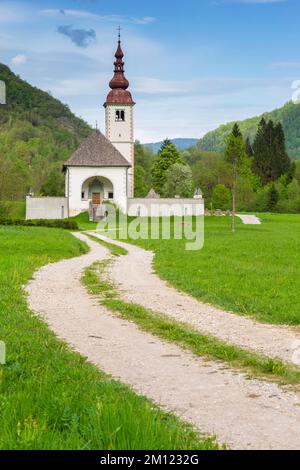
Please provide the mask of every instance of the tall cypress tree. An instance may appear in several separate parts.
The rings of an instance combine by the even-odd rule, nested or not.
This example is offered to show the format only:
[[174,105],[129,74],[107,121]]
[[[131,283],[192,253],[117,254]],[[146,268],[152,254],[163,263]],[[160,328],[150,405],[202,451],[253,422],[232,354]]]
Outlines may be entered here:
[[281,175],[289,173],[291,166],[291,162],[289,157],[286,151],[285,141],[285,137],[283,127],[281,123],[278,123],[274,129],[274,143],[275,149],[274,156],[275,154],[274,167],[274,176],[277,180]]
[[291,168],[291,162],[286,152],[284,131],[282,125],[279,123],[275,125],[272,120],[266,122],[264,118],[261,119],[253,147],[254,158],[253,159],[253,171],[260,177],[262,184],[265,184],[276,181],[279,177],[290,172]]
[[253,170],[255,174],[259,176],[263,184],[264,184],[268,181],[266,176],[270,170],[270,162],[268,161],[269,157],[267,138],[266,139],[267,131],[267,124],[264,118],[262,118],[259,124],[258,129],[255,140],[253,146],[253,151],[254,155],[253,162]]

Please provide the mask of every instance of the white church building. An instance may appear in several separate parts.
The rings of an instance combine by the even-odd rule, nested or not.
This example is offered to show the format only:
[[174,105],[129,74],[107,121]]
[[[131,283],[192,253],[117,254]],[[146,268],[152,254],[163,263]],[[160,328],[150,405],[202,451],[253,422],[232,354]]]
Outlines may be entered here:
[[90,220],[100,220],[106,213],[105,203],[112,202],[125,214],[136,216],[202,215],[204,211],[204,202],[202,198],[190,199],[162,199],[151,196],[143,199],[134,199],[134,102],[129,89],[129,83],[124,74],[124,56],[119,35],[118,47],[115,54],[114,75],[109,84],[110,90],[104,103],[105,113],[105,136],[97,129],[93,131],[68,160],[64,163],[65,181],[65,197],[61,198],[49,197],[38,198],[29,196],[26,199],[26,219],[58,219],[76,216],[82,212],[89,212]]

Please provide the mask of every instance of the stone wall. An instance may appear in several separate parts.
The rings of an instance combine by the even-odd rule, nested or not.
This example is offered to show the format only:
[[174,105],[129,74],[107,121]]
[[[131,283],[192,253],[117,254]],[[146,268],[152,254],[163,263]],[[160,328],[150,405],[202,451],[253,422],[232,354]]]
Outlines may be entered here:
[[158,199],[144,198],[133,198],[128,200],[128,215],[131,216],[152,217],[167,216],[199,216],[204,215],[204,199],[176,198],[162,198]]
[[59,197],[43,197],[39,198],[35,197],[29,197],[29,195],[26,199],[26,219],[63,219],[68,217],[68,202],[67,198]]

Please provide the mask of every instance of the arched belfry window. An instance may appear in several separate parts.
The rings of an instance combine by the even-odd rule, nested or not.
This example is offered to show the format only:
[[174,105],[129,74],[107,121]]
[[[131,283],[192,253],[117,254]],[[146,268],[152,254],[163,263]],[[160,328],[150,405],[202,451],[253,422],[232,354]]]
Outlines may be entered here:
[[116,121],[124,122],[125,120],[125,111],[123,110],[116,110]]

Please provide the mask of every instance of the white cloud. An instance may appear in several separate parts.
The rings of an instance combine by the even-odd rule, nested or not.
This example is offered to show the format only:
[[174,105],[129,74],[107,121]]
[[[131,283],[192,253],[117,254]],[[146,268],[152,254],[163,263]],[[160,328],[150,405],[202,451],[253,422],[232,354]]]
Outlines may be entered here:
[[59,16],[63,17],[67,16],[76,18],[89,19],[98,19],[99,17],[100,16],[91,12],[81,10],[61,9],[44,9],[46,10],[41,10],[39,13],[44,16],[56,17]]
[[214,77],[200,78],[191,80],[173,81],[165,81],[157,78],[141,77],[133,77],[131,81],[133,86],[132,89],[136,92],[148,95],[195,95],[197,96],[218,95],[226,93],[237,93],[243,90],[263,89],[264,88],[269,89],[275,86],[287,86],[287,79],[277,80],[266,78],[252,78],[226,77]]
[[300,68],[300,62],[275,62],[271,64],[271,67],[275,69],[296,69]]
[[64,18],[71,17],[81,19],[85,19],[111,23],[116,23],[121,24],[125,23],[140,24],[146,25],[155,22],[156,20],[155,18],[150,16],[138,17],[134,17],[123,15],[101,15],[97,14],[87,11],[82,10],[62,9],[46,9],[39,12],[42,16],[59,17]]
[[26,56],[22,54],[19,54],[17,55],[11,59],[11,63],[16,66],[25,64],[27,62],[27,58]]

